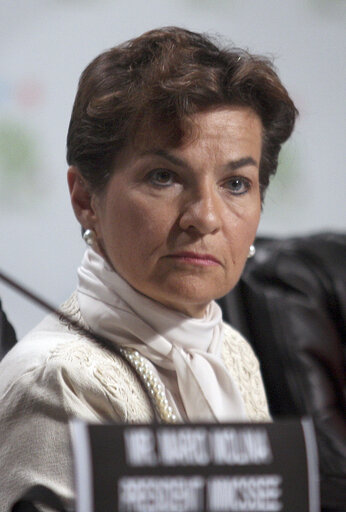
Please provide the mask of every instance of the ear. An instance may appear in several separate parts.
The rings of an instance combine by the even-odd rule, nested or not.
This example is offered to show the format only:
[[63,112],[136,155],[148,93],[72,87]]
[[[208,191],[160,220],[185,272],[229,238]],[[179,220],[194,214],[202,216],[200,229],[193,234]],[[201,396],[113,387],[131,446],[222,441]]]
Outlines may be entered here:
[[96,220],[96,214],[93,205],[93,197],[88,188],[81,174],[76,166],[72,166],[68,169],[67,178],[71,199],[71,203],[76,217],[81,225],[84,229],[93,228]]

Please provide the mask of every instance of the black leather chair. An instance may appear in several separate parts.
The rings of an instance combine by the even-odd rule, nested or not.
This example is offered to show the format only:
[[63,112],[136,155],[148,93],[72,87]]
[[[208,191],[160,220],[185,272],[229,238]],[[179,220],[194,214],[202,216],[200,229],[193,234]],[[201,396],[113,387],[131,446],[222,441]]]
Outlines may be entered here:
[[346,426],[345,351],[346,329],[346,235],[330,233],[284,239],[257,238],[255,257],[247,262],[242,278],[235,289],[219,301],[226,320],[241,331],[251,343],[260,361],[271,413],[274,419],[285,416],[299,416],[310,415],[314,420],[319,451],[321,495],[322,510],[346,512]]
[[2,308],[1,300],[0,303],[0,361],[4,356],[13,346],[17,342],[16,335],[14,329],[8,320]]

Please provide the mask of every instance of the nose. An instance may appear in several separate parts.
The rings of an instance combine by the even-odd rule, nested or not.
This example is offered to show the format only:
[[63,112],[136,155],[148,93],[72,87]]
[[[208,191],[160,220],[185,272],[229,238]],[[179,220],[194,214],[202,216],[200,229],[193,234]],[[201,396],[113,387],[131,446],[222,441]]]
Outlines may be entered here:
[[181,229],[185,231],[195,231],[202,235],[214,233],[220,229],[222,221],[222,209],[221,200],[213,186],[206,186],[198,191],[192,192],[188,198],[184,198],[184,202],[179,224]]

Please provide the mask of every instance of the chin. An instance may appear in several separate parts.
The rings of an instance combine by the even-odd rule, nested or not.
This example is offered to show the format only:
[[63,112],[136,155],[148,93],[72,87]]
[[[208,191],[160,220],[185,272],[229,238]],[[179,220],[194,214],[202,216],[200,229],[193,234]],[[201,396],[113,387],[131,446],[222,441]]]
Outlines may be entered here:
[[[229,288],[224,286],[215,286],[215,283],[207,283],[194,279],[185,278],[184,280],[173,283],[166,283],[159,288],[155,300],[172,309],[184,312],[190,316],[202,316],[205,309],[211,301],[224,295],[229,291]],[[191,314],[191,311],[200,311],[201,315]]]

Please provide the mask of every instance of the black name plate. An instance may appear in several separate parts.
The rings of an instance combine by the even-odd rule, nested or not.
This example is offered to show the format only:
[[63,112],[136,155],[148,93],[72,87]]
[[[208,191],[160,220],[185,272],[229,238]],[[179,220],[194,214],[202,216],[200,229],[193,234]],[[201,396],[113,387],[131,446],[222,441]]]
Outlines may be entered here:
[[78,512],[303,512],[319,512],[319,496],[316,445],[311,420],[293,420],[264,424],[252,424],[128,426],[120,425],[96,425],[73,421],[71,425],[75,465]]

